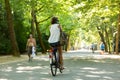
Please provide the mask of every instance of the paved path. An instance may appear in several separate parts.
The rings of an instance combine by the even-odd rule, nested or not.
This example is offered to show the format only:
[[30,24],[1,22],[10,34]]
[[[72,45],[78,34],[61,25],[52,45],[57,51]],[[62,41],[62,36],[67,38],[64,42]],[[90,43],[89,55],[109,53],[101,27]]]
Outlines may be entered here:
[[60,73],[58,73],[56,77],[51,76],[49,65],[49,61],[48,56],[39,56],[34,58],[33,62],[28,62],[28,61],[26,58],[25,60],[11,63],[4,64],[0,64],[0,80],[120,80],[120,56],[116,55],[99,55],[97,51],[95,54],[90,53],[92,52],[84,51],[72,51],[74,52],[69,52],[64,54],[64,63],[66,68],[62,74]]

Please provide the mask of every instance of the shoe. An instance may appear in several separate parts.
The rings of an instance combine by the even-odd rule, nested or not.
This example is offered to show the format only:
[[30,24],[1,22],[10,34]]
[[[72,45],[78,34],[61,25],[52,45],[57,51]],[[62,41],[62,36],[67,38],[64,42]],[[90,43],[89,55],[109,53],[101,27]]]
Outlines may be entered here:
[[60,67],[61,70],[66,69],[64,67]]

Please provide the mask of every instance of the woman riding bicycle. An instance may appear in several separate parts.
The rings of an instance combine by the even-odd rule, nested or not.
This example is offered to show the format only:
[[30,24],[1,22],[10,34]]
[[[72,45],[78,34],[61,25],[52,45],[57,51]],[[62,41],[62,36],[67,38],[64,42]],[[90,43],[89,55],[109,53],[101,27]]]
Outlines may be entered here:
[[64,69],[63,65],[63,61],[62,50],[60,43],[59,39],[60,41],[60,31],[61,27],[59,23],[59,21],[57,17],[53,17],[51,20],[50,31],[50,36],[48,40],[49,44],[50,42],[51,47],[54,47],[52,48],[56,47],[58,51],[59,55],[60,63],[61,66],[59,66],[63,69]]

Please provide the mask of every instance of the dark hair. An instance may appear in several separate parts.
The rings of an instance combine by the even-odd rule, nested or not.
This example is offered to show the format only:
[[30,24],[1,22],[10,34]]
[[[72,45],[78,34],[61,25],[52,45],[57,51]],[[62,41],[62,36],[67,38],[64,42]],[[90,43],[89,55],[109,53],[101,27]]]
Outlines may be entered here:
[[51,24],[55,24],[60,22],[59,21],[57,17],[52,17],[51,22]]

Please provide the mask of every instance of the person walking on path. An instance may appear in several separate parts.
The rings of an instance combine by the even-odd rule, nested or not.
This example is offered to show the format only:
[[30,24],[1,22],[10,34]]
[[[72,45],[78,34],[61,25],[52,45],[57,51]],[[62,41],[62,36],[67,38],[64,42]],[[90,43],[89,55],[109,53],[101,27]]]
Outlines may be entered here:
[[93,54],[95,49],[95,44],[93,42],[91,46],[92,52]]
[[103,42],[101,42],[100,47],[100,51],[101,49],[100,54],[104,54],[105,46]]
[[35,38],[33,38],[32,34],[30,34],[29,39],[27,41],[26,47],[29,59],[30,62],[32,58],[31,54],[32,55],[33,52],[34,54],[36,46],[36,42]]
[[61,46],[62,47],[60,44],[60,33],[61,27],[59,23],[59,21],[57,17],[53,17],[51,20],[50,31],[50,36],[48,40],[49,43],[51,47],[57,47],[59,55],[60,63],[62,69],[64,69],[63,65],[63,61],[62,50]]

